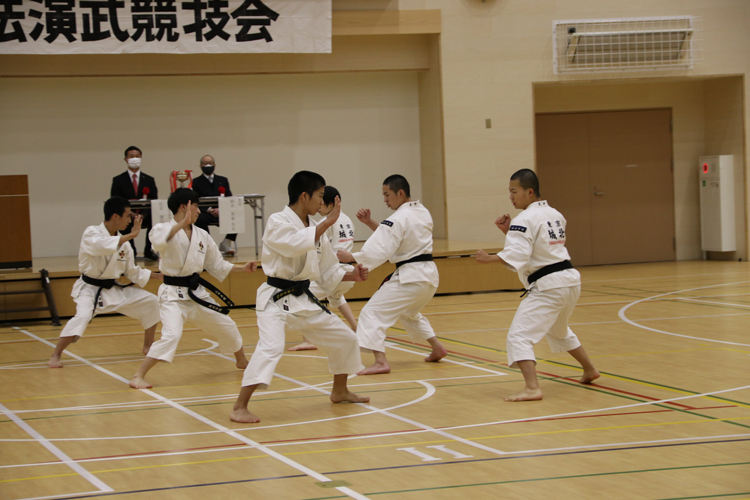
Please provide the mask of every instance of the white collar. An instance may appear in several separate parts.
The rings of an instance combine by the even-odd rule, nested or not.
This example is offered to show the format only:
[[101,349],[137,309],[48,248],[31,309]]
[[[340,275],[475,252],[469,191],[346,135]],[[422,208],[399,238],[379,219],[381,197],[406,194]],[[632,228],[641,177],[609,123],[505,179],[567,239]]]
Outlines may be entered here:
[[140,176],[141,172],[140,168],[135,172],[134,172],[128,168],[127,173],[128,173],[128,177],[132,180],[134,174],[139,182],[140,180]]
[[203,176],[207,178],[209,181],[213,183],[214,179],[214,174],[209,175],[203,174]]
[[[304,229],[305,225],[301,219],[293,209],[287,205],[283,211],[287,216],[291,218],[295,226],[300,229]],[[308,228],[312,225],[310,216],[308,216]]]

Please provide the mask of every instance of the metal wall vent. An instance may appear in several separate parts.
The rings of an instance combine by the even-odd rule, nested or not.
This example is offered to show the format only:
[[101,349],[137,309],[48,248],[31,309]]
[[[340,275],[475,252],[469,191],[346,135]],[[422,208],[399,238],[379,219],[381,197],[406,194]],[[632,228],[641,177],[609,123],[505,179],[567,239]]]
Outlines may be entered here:
[[692,68],[697,58],[698,31],[696,27],[698,19],[694,16],[676,16],[674,17],[553,21],[553,64],[555,74],[583,72],[603,72],[654,69]]

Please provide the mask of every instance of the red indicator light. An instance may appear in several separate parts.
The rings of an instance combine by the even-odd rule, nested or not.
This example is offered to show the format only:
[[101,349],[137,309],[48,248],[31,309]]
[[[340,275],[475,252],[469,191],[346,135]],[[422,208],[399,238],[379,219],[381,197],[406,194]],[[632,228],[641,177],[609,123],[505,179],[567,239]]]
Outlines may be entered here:
[[704,163],[703,166],[703,173],[706,174],[709,172],[709,167],[708,163]]

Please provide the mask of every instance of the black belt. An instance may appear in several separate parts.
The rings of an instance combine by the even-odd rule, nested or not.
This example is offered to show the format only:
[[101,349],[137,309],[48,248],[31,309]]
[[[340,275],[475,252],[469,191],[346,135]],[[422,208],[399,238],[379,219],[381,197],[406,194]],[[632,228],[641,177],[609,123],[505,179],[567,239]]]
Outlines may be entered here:
[[316,296],[309,291],[310,284],[310,280],[298,281],[294,281],[273,277],[268,277],[267,282],[270,286],[282,290],[273,295],[274,302],[276,302],[282,298],[291,295],[298,297],[304,293],[317,305],[324,311],[329,314],[331,314],[330,310],[315,297]]
[[[567,260],[545,266],[539,269],[533,273],[529,275],[527,279],[529,286],[541,278],[550,274],[561,271],[573,268],[571,262]],[[521,297],[527,294],[529,290],[527,289]]]
[[[428,262],[434,260],[432,254],[421,254],[406,260],[395,263],[397,269],[406,264],[417,262]],[[383,281],[380,286],[381,286],[390,280],[395,271],[387,276]]]
[[[188,289],[188,294],[191,299],[200,305],[225,315],[229,314],[230,309],[237,307],[222,291],[206,280],[200,277],[199,273],[195,273],[190,276],[181,277],[171,276],[164,276],[164,284],[174,286],[184,287]],[[224,302],[228,305],[225,307],[203,300],[194,295],[193,291],[197,289],[201,284],[207,289],[212,292]]]
[[118,282],[114,279],[95,279],[82,274],[81,279],[86,283],[93,286],[97,286],[98,288],[94,298],[94,307],[92,313],[92,317],[94,316],[102,289],[110,289],[115,286],[119,286],[120,288],[124,288],[135,285],[132,283],[123,285]]

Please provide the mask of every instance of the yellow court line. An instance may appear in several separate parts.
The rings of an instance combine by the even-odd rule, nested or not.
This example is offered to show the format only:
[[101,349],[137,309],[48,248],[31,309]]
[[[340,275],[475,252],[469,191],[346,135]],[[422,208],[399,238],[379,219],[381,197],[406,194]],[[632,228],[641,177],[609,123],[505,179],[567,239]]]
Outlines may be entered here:
[[[661,423],[640,424],[594,428],[536,432],[467,438],[468,440],[475,441],[494,439],[556,434],[576,432],[583,432],[669,425],[675,425],[694,424],[742,420],[750,419],[750,417],[738,417],[721,419],[684,421]],[[425,441],[354,447],[283,453],[284,456],[305,455],[336,452],[368,450],[383,448],[391,448],[397,446],[410,446],[440,443],[457,442],[453,439],[444,439]],[[92,474],[99,474],[166,467],[207,464],[267,457],[269,455],[262,454],[260,455],[179,463],[114,469],[95,471],[91,471]],[[72,476],[79,475],[75,473],[0,480],[1,483]],[[140,458],[159,458],[159,456],[152,457],[137,457]],[[299,443],[298,445],[303,446],[309,443]],[[399,437],[397,435],[384,437]]]

